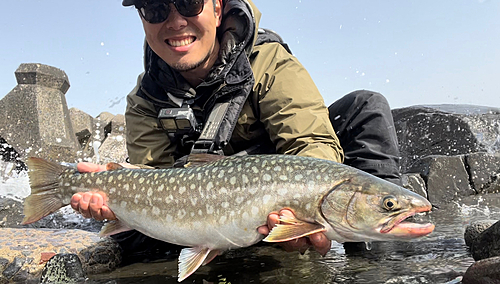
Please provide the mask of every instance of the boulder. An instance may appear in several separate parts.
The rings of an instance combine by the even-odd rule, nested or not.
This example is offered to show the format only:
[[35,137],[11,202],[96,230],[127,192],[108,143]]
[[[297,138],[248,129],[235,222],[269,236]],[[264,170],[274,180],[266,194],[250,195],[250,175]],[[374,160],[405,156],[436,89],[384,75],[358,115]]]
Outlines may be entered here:
[[402,172],[407,172],[419,158],[431,155],[439,155],[450,156],[463,155],[476,152],[498,153],[500,149],[500,142],[498,138],[500,131],[498,124],[500,120],[500,109],[482,106],[460,105],[423,105],[396,109],[392,111],[402,157],[401,162]]
[[65,94],[69,87],[69,80],[64,71],[47,65],[30,63],[32,64],[21,64],[15,73],[18,85],[0,101],[0,135],[8,144],[12,146],[22,159],[32,155],[59,161],[75,161],[78,144],[73,131],[65,98]]
[[466,245],[470,247],[472,244],[478,237],[481,233],[490,227],[498,221],[495,220],[479,220],[481,221],[477,221],[473,222],[467,226],[465,230],[464,237]]
[[471,243],[470,249],[473,257],[476,261],[492,257],[500,256],[500,220],[478,235]]
[[466,156],[466,164],[469,170],[471,183],[474,189],[479,193],[498,193],[500,189],[500,156],[488,154],[488,153],[481,152],[479,153],[473,153]]
[[430,202],[437,205],[450,202],[459,198],[473,195],[477,192],[469,185],[469,176],[464,163],[464,158],[461,156],[434,156],[432,155],[415,161],[413,165],[408,171],[414,173],[419,173],[425,182],[427,190],[428,198]]
[[[121,260],[119,248],[115,241],[110,238],[100,239],[96,233],[76,230],[23,229],[3,228],[0,231],[0,283],[9,282],[22,283],[38,283],[45,265],[53,256],[63,254],[63,255],[72,254],[78,256],[79,261],[70,256],[71,263],[81,262],[84,273],[102,273],[115,269]],[[51,268],[46,270],[46,275],[54,275],[54,270],[61,269],[70,262],[62,262],[63,266],[58,268]],[[72,272],[68,272],[71,277]]]
[[473,264],[468,268],[463,277],[461,283],[466,284],[500,284],[500,257],[494,257],[478,261]]

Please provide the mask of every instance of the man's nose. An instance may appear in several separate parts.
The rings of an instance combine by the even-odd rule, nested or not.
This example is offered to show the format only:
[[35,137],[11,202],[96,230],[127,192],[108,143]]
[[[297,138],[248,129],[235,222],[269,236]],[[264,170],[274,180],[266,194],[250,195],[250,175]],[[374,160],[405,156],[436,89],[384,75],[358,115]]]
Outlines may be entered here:
[[166,24],[169,29],[177,30],[181,29],[187,25],[187,21],[184,16],[183,16],[178,12],[173,3],[170,3],[170,13],[166,21]]

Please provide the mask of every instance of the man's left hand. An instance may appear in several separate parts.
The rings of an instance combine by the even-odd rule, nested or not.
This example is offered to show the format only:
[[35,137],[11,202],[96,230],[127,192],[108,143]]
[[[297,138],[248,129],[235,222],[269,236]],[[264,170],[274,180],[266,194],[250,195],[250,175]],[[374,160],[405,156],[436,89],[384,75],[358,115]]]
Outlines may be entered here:
[[[304,253],[308,248],[312,246],[319,253],[323,256],[327,254],[331,247],[331,242],[324,233],[316,233],[311,235],[297,239],[285,242],[279,244],[287,251],[298,251]],[[259,227],[258,230],[259,234],[268,235],[269,233],[276,224],[279,224],[279,215],[294,217],[293,212],[287,209],[283,209],[278,213],[274,212],[268,215],[268,224]]]

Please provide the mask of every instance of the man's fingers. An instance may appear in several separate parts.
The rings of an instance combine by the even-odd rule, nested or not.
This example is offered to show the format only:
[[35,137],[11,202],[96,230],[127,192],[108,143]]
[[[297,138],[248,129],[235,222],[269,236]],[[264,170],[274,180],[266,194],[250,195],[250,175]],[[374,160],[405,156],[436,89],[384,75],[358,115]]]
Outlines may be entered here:
[[102,165],[91,163],[85,162],[81,162],[77,164],[77,170],[80,172],[95,172],[106,171],[106,165]]
[[92,217],[89,211],[89,207],[91,196],[92,198],[92,193],[90,192],[86,192],[84,193],[83,194],[81,200],[80,198],[78,209],[81,214],[86,218],[90,218]]
[[324,256],[330,251],[331,247],[331,241],[326,237],[324,233],[317,233],[309,236],[309,239],[311,243],[314,247],[317,252]]

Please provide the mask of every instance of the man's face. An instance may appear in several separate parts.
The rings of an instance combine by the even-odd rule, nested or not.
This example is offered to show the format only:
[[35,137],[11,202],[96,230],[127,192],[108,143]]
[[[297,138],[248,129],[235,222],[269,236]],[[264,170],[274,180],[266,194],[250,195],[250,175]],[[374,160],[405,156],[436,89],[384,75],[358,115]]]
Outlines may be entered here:
[[181,72],[191,71],[199,67],[210,69],[218,54],[218,42],[216,45],[216,30],[221,21],[221,0],[216,1],[215,13],[212,0],[205,0],[205,5],[203,10],[199,15],[192,17],[185,17],[179,14],[174,5],[170,2],[171,11],[166,21],[156,24],[147,23],[141,16],[146,36],[147,42],[156,54],[162,58],[169,66]]

